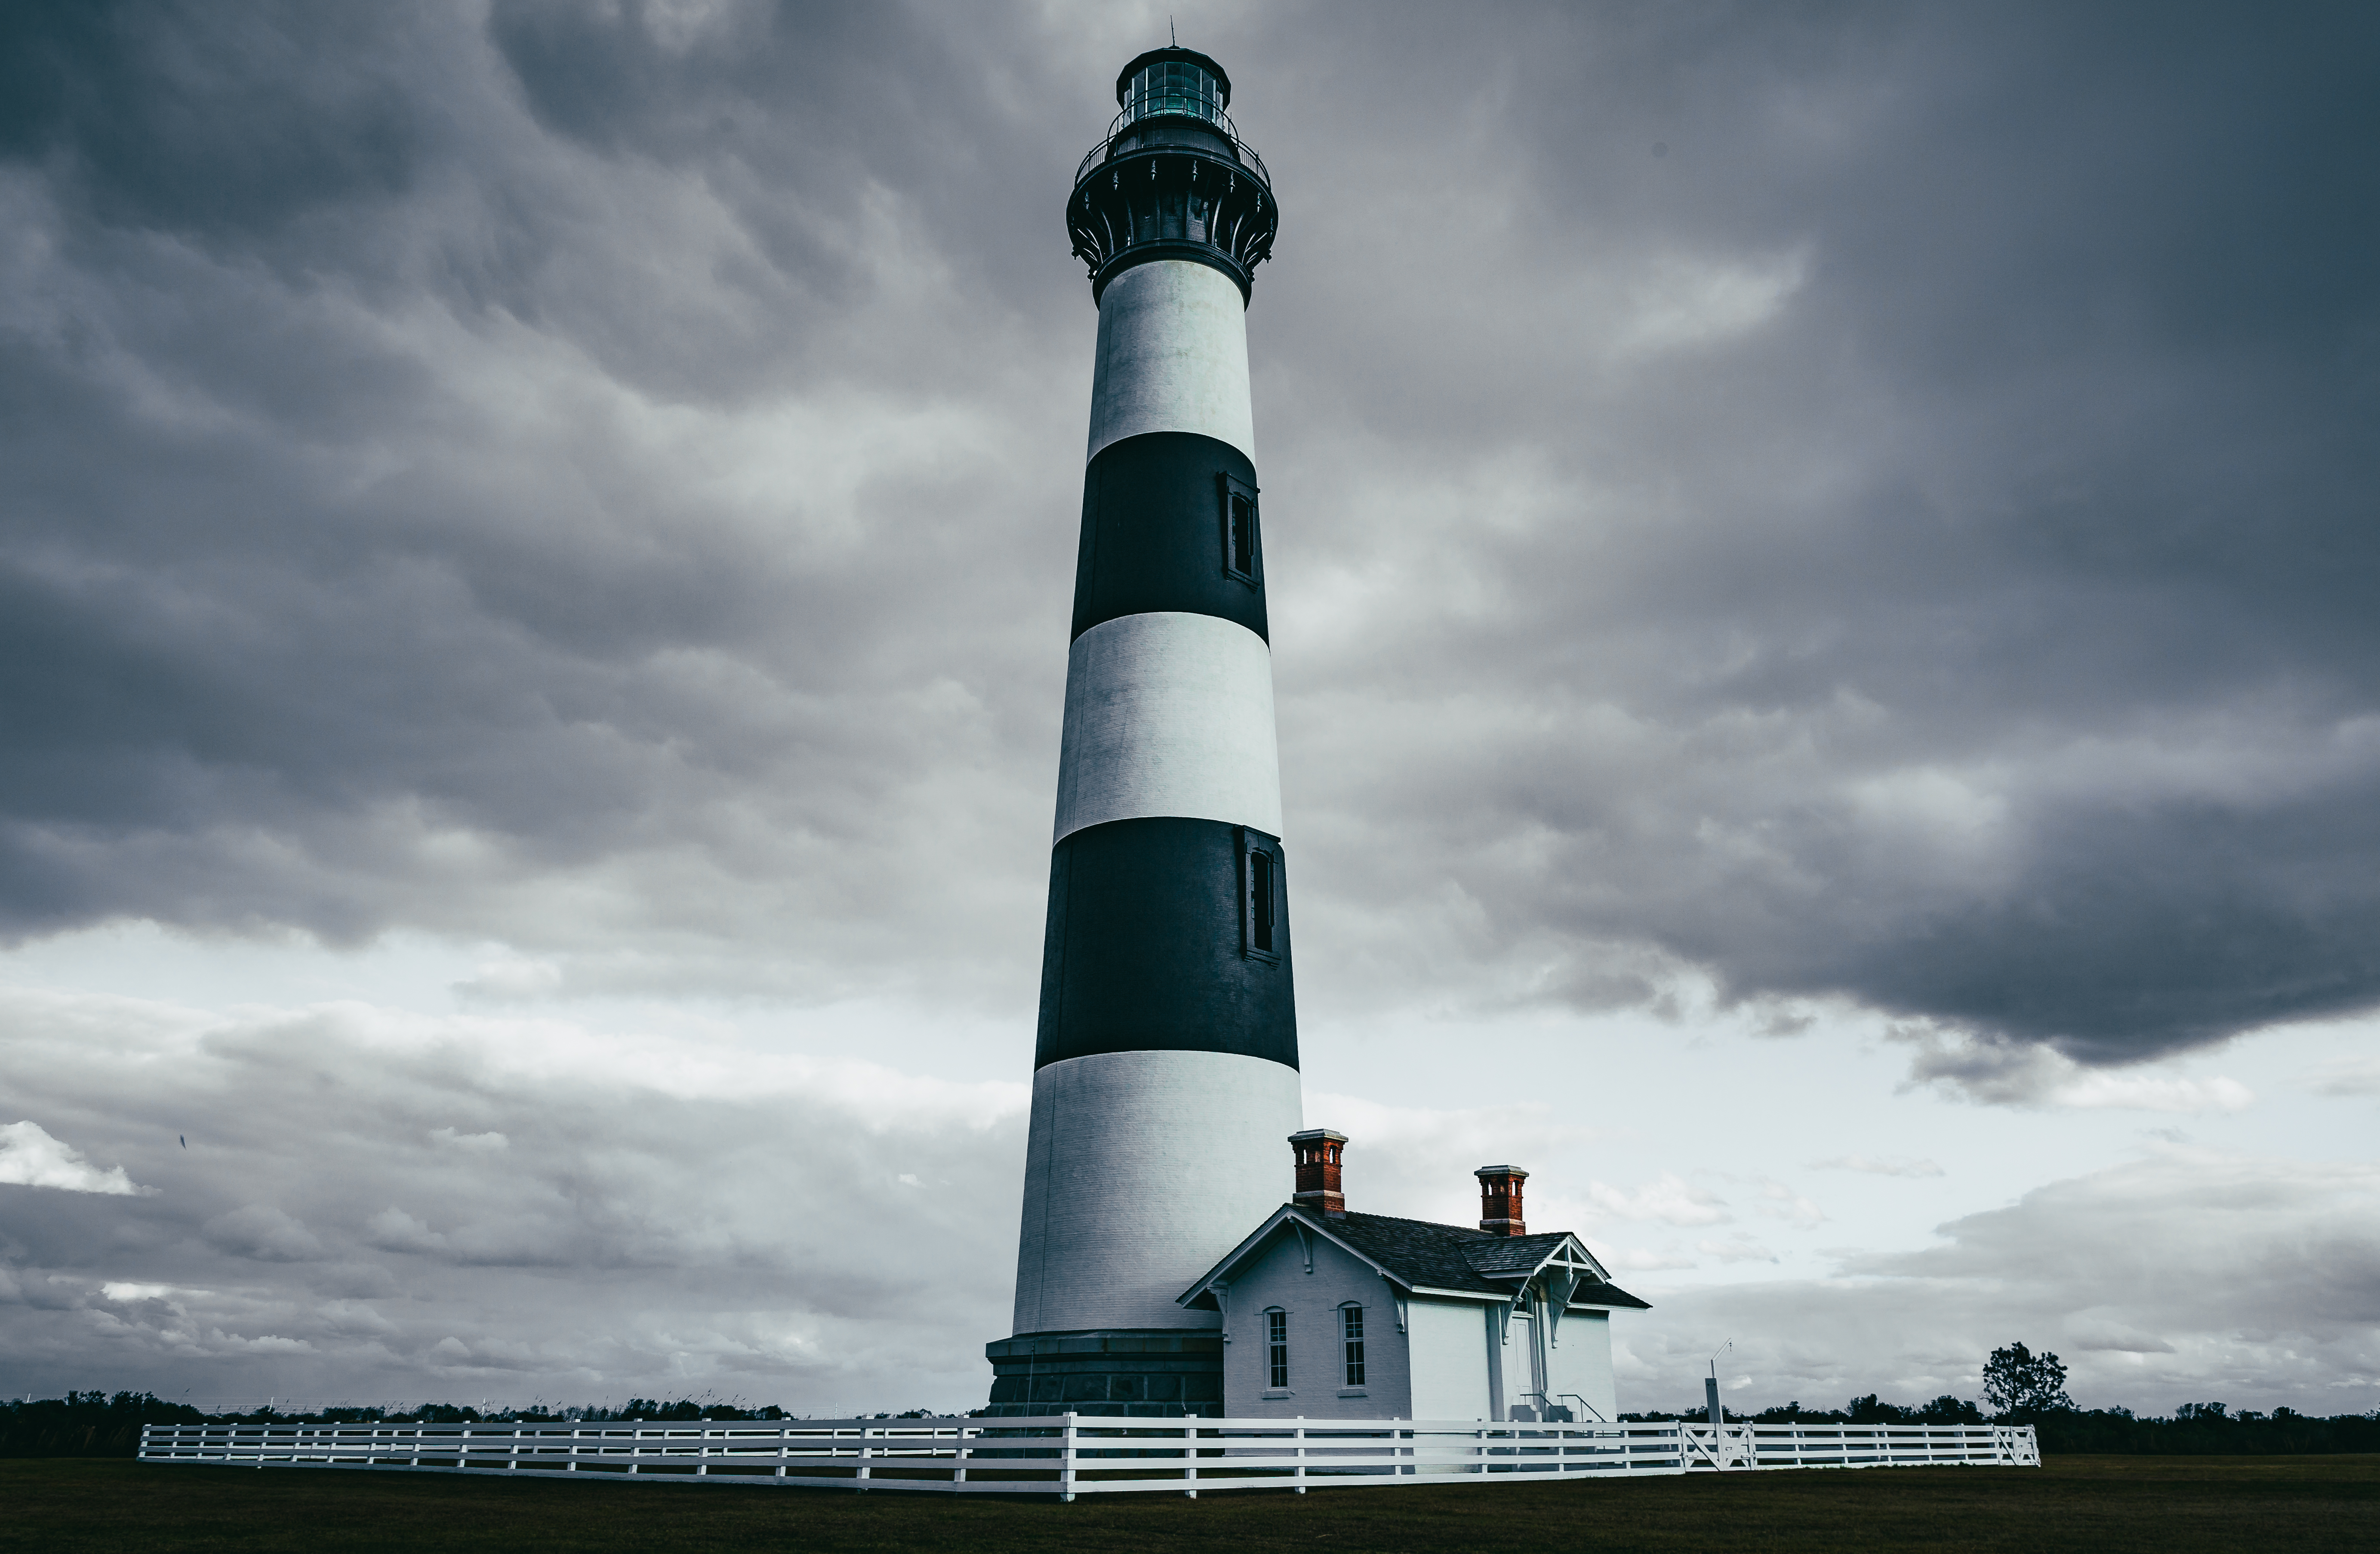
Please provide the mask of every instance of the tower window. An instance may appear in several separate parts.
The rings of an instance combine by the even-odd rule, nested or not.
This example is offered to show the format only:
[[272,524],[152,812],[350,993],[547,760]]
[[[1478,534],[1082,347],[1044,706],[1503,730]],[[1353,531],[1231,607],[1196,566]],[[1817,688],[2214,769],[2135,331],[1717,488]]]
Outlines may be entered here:
[[1269,854],[1257,849],[1250,854],[1250,936],[1252,948],[1265,952],[1274,952],[1273,888],[1271,859]]
[[1286,1313],[1278,1307],[1265,1311],[1267,1340],[1268,1387],[1278,1390],[1288,1388],[1288,1347],[1286,1330]]
[[1366,1385],[1366,1373],[1363,1307],[1352,1304],[1342,1307],[1344,1385],[1353,1387]]
[[1240,868],[1244,955],[1275,963],[1281,958],[1284,939],[1281,917],[1282,888],[1279,844],[1255,832],[1241,831]]
[[1221,518],[1224,569],[1227,575],[1252,586],[1261,582],[1261,544],[1257,490],[1227,475],[1221,478]]

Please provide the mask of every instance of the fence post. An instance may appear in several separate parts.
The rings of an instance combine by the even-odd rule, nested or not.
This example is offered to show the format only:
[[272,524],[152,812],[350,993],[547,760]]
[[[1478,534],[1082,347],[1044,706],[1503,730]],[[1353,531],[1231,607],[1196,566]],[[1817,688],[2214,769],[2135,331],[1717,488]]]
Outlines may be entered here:
[[1077,1422],[1078,1414],[1069,1411],[1062,1416],[1064,1422],[1062,1439],[1061,1503],[1070,1503],[1075,1499]]
[[1305,1416],[1296,1416],[1297,1421],[1293,1438],[1297,1444],[1294,1448],[1295,1461],[1293,1475],[1295,1487],[1294,1492],[1301,1495],[1306,1493],[1305,1477]]
[[1184,1457],[1185,1467],[1185,1498],[1197,1499],[1199,1494],[1197,1484],[1199,1475],[1197,1442],[1201,1436],[1194,1415],[1188,1416],[1184,1427]]
[[859,1465],[856,1471],[856,1482],[860,1485],[860,1492],[867,1492],[867,1482],[870,1477],[870,1450],[868,1445],[869,1428],[864,1423],[859,1429]]
[[966,1481],[966,1463],[971,1454],[970,1438],[965,1424],[962,1422],[955,1427],[954,1457],[955,1465],[953,1483],[964,1485]]

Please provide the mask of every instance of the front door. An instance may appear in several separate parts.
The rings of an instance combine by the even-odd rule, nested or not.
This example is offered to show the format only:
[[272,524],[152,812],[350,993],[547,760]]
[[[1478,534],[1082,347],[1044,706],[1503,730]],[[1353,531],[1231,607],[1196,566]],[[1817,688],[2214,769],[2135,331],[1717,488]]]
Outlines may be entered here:
[[1503,1391],[1507,1418],[1542,1419],[1545,1403],[1536,1360],[1536,1324],[1530,1314],[1523,1310],[1509,1317],[1502,1351]]

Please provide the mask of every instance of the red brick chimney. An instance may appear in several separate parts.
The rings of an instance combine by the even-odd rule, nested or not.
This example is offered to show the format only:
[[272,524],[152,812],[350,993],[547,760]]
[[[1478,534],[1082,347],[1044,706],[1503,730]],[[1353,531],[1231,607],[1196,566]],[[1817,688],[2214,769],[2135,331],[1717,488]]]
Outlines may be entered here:
[[1529,1172],[1508,1164],[1479,1168],[1474,1173],[1480,1181],[1482,1196],[1481,1230],[1492,1235],[1515,1237],[1526,1234],[1523,1201],[1523,1185]]
[[1310,1129],[1290,1135],[1295,1164],[1293,1205],[1331,1217],[1344,1217],[1346,1210],[1342,1184],[1342,1157],[1347,1136],[1327,1129]]

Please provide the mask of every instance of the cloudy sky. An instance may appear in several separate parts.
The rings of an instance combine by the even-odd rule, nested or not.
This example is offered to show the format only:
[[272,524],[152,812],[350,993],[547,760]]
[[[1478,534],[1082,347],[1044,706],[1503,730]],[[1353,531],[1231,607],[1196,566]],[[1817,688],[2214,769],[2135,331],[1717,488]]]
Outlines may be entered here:
[[[1060,209],[1126,57],[1164,41],[1164,6],[533,0],[363,7],[79,3],[8,8],[0,57],[0,1391],[141,1387],[198,1401],[739,1397],[815,1413],[980,1403],[1008,1311],[1095,312]],[[1250,315],[1310,1123],[1346,1131],[1354,1208],[1468,1220],[1478,1163],[1530,1167],[1533,1226],[1578,1229],[1657,1309],[1619,1327],[1623,1407],[1677,1405],[1717,1347],[1735,1402],[1973,1394],[1987,1350],[2015,1338],[2064,1354],[2082,1402],[2370,1410],[2380,1391],[2380,23],[2362,6],[1173,5],[1183,40],[1222,59],[1286,212]]]

